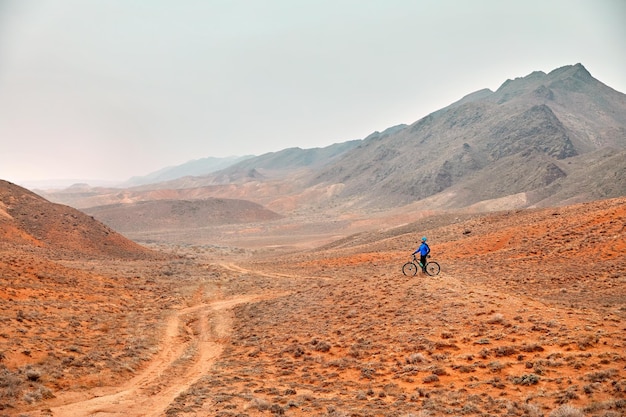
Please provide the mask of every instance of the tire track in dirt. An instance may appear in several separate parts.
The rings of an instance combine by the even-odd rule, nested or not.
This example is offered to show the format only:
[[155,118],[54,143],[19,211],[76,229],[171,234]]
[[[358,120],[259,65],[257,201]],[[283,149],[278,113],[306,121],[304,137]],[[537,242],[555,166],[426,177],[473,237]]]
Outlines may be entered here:
[[237,305],[269,299],[284,295],[273,293],[248,295],[202,303],[176,311],[167,323],[160,351],[146,368],[122,386],[110,388],[96,388],[82,394],[82,399],[77,398],[76,394],[68,393],[67,397],[62,396],[51,403],[52,407],[44,412],[41,416],[90,417],[124,416],[129,417],[152,416],[162,416],[178,395],[183,392],[209,371],[213,363],[220,355],[231,331],[233,319],[231,309]]
[[219,264],[222,268],[232,272],[243,274],[253,274],[266,277],[273,278],[303,279],[315,279],[328,280],[333,278],[328,276],[312,275],[304,275],[300,274],[296,275],[274,272],[270,272],[253,269],[250,269],[242,267],[233,263],[223,263]]

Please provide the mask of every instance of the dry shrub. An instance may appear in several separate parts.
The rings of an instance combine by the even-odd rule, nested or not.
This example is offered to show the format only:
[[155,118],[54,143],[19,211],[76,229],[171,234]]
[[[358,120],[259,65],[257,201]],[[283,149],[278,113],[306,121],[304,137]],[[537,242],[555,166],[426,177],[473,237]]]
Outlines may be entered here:
[[489,349],[484,348],[480,350],[479,354],[481,358],[486,359],[490,356],[491,353]]
[[361,377],[367,379],[373,379],[376,374],[376,370],[375,367],[370,364],[365,364],[361,369]]
[[517,349],[513,346],[500,346],[493,349],[494,354],[495,353],[496,357],[500,357],[509,356],[513,355],[517,353]]
[[579,409],[568,404],[565,404],[552,411],[549,415],[549,417],[585,417],[583,412]]
[[267,400],[259,398],[254,398],[243,408],[246,409],[256,409],[261,411],[265,411],[270,409],[271,405]]
[[27,403],[30,404],[41,401],[43,399],[51,399],[55,397],[51,390],[43,386],[38,386],[36,389],[28,392],[23,396],[23,400]]
[[503,315],[500,313],[496,313],[488,320],[487,321],[488,324],[503,324],[505,320]]
[[439,342],[435,342],[434,345],[434,349],[439,350],[444,349],[448,349],[459,350],[459,348],[456,344],[452,343]]
[[351,414],[348,412],[341,410],[337,409],[333,406],[328,406],[327,409],[327,413],[324,417],[349,417]]
[[608,370],[604,370],[596,372],[589,373],[585,375],[585,379],[590,381],[593,382],[603,382],[611,378],[617,374],[619,372],[615,369],[606,369]]
[[525,416],[530,417],[543,417],[544,415],[539,406],[534,404],[524,404],[522,407],[525,413]]
[[435,415],[429,410],[420,410],[416,412],[418,413],[409,413],[401,416],[404,417],[431,417]]
[[[305,348],[301,346],[296,344],[292,344],[281,351],[281,353],[290,353],[295,357],[293,358],[298,358],[305,354],[306,352]],[[260,349],[256,349],[248,356],[255,357],[260,353]]]
[[503,368],[504,370],[505,365],[504,365],[498,361],[495,361],[491,362],[487,365],[491,372],[495,372],[493,373],[500,372]]
[[314,339],[311,343],[313,346],[314,351],[327,352],[331,349],[331,344],[327,342],[323,341],[318,341]]
[[439,366],[432,366],[434,367],[430,367],[429,370],[432,374],[440,376],[447,375],[447,373],[444,368],[443,368]]
[[422,379],[424,383],[430,383],[437,382],[439,381],[439,377],[437,375],[433,374],[429,375]]
[[435,353],[431,355],[432,359],[436,360],[437,361],[444,361],[448,359],[448,355],[444,353]]
[[533,352],[541,352],[545,350],[541,345],[535,343],[535,344],[526,345],[522,345],[520,348],[521,351],[530,353]]
[[519,385],[534,385],[538,383],[540,379],[538,375],[532,374],[526,374],[528,375],[523,375],[520,377],[514,377],[513,379],[513,383]]
[[473,366],[461,365],[454,365],[451,367],[455,370],[456,370],[461,373],[470,373],[475,371],[475,369]]
[[496,388],[499,389],[505,389],[506,386],[499,377],[496,377],[491,380],[485,382]]
[[7,401],[13,402],[21,392],[21,378],[17,375],[13,373],[7,368],[3,365],[0,365],[0,401]]
[[597,344],[599,340],[599,336],[595,335],[588,335],[583,337],[582,337],[577,341],[577,345],[579,349],[584,351],[585,350],[592,347],[596,344]]
[[602,417],[622,417],[625,415],[626,407],[626,399],[612,399],[607,401],[599,402],[594,402],[584,407],[583,411],[590,414],[595,415],[599,412],[605,410],[610,410],[614,409],[619,411],[606,411],[602,414]]
[[28,380],[32,382],[38,381],[41,377],[41,373],[42,372],[37,369],[30,368],[26,369],[25,374]]
[[356,359],[362,358],[364,356],[364,352],[356,345],[354,345],[350,347],[349,355],[352,357]]
[[617,381],[613,384],[613,387],[614,391],[619,392],[626,392],[626,379],[621,379],[623,380]]
[[427,361],[425,357],[422,353],[413,353],[406,359],[406,363],[409,364],[424,363]]

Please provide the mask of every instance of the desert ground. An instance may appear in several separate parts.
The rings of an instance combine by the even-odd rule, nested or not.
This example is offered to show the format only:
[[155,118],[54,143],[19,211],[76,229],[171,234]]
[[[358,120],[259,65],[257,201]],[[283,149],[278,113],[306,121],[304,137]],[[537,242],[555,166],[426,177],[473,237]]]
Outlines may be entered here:
[[[626,198],[563,207],[494,212],[398,213],[386,217],[318,218],[309,223],[299,220],[224,226],[204,231],[204,238],[185,241],[183,233],[132,237],[152,252],[132,258],[50,252],[19,239],[5,238],[0,249],[0,416],[324,416],[547,416],[556,417],[593,416],[614,417],[626,415]],[[403,276],[401,269],[424,235],[428,237],[433,259],[442,265],[439,276]]]

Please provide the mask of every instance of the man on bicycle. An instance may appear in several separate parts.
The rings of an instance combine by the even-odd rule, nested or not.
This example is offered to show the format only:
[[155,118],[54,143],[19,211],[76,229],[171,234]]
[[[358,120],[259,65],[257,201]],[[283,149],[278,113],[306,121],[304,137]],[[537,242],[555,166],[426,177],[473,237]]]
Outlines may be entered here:
[[426,260],[427,256],[430,252],[430,249],[427,243],[426,244],[427,239],[426,237],[422,237],[421,241],[421,245],[413,252],[413,256],[419,252],[420,256],[420,264],[423,273],[426,273]]

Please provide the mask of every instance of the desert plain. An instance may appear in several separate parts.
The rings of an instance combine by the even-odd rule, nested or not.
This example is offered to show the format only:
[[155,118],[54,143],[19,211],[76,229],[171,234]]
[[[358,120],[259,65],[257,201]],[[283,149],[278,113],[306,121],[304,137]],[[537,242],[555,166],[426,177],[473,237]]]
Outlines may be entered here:
[[[326,416],[552,416],[626,416],[626,198],[619,198],[559,207],[477,213],[467,212],[400,212],[340,217],[302,217],[211,227],[198,231],[129,236],[134,243],[85,217],[66,215],[68,223],[40,222],[38,238],[19,227],[4,227],[0,251],[0,416]],[[401,269],[424,235],[428,237],[433,259],[442,265],[439,276],[404,276]],[[38,210],[22,214],[22,226],[28,219],[51,214]]]

